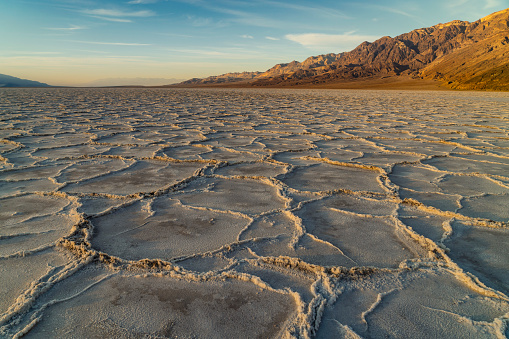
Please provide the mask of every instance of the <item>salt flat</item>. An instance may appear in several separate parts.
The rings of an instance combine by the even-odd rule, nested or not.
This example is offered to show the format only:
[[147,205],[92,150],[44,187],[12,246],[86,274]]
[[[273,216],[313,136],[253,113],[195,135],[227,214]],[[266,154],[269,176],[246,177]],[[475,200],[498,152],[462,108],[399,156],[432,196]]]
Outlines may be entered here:
[[189,89],[0,89],[0,337],[138,338],[189,337],[204,338],[277,337],[320,338],[506,338],[509,334],[509,99],[508,93],[323,90]]

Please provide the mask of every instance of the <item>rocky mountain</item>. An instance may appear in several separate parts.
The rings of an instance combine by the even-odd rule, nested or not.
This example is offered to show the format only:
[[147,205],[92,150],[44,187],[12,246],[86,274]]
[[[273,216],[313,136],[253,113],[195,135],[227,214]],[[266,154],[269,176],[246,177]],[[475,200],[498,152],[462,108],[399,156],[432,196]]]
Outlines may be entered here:
[[495,13],[471,24],[466,28],[464,41],[460,47],[427,65],[420,72],[421,77],[429,79],[437,79],[446,83],[450,87],[457,89],[482,89],[509,90],[509,8],[504,11]]
[[199,78],[195,78],[179,83],[182,85],[200,85],[215,84],[232,83],[245,82],[253,80],[263,73],[261,72],[240,72],[236,73],[228,73],[216,76],[211,76],[203,79]]
[[47,84],[35,81],[30,80],[22,79],[8,75],[0,74],[0,87],[53,87]]
[[305,61],[301,62],[293,61],[289,63],[278,64],[273,67],[265,72],[262,73],[257,76],[257,79],[264,78],[269,78],[293,73],[298,71],[305,70],[314,70],[318,72],[326,70],[330,66],[339,59],[339,57],[344,53],[338,54],[331,53],[329,54],[309,57]]
[[336,61],[340,54],[329,53],[329,54],[311,57],[302,62],[294,61],[287,63],[277,64],[270,69],[264,72],[248,72],[228,73],[216,76],[212,76],[205,78],[193,78],[180,83],[179,85],[211,85],[215,84],[244,83],[244,84],[251,83],[258,79],[271,78],[286,74],[290,74],[300,70],[319,69],[326,67],[332,64],[332,62]]
[[[251,86],[306,86],[347,83],[362,80],[401,77],[434,80],[445,86],[458,89],[476,89],[509,90],[509,9],[492,14],[474,22],[461,21],[457,20],[447,23],[419,29],[392,38],[387,36],[372,42],[364,42],[350,52],[323,55],[311,57],[300,63],[296,61],[286,64],[280,64],[247,80]],[[218,84],[210,77],[208,84]],[[218,76],[226,83],[225,78]]]

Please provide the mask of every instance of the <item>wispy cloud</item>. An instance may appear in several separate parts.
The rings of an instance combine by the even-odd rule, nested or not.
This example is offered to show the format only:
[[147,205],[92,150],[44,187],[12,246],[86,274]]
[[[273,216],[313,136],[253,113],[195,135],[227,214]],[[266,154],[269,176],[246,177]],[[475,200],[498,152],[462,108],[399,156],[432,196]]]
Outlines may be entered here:
[[486,9],[490,9],[494,8],[503,9],[507,7],[505,0],[486,0],[484,8]]
[[334,35],[330,34],[310,33],[303,34],[289,34],[285,35],[286,39],[296,42],[308,48],[328,48],[332,49],[337,48],[347,48],[354,47],[364,41],[373,41],[379,38],[379,36],[366,35],[344,34]]
[[115,42],[109,42],[91,41],[71,40],[68,41],[73,42],[88,44],[103,45],[126,46],[149,46],[152,44],[140,43],[135,43]]
[[34,67],[34,65],[51,65],[57,67],[57,68],[69,63],[82,66],[87,65],[101,64],[114,65],[119,63],[151,61],[145,58],[136,56],[122,56],[100,57],[73,57],[57,56],[59,57],[51,56],[28,56],[18,55],[20,56],[6,57],[0,56],[0,60],[6,64],[17,66],[21,66]]
[[241,35],[242,38],[247,39],[254,39],[254,37],[250,35]]
[[268,0],[262,0],[261,3],[277,7],[299,11],[307,13],[313,13],[325,17],[335,17],[343,19],[349,19],[351,18],[342,12],[329,7],[317,6],[319,5],[309,6],[301,5],[293,3]]
[[182,34],[166,32],[156,32],[156,34],[164,36],[178,37],[181,38],[194,38],[195,36],[187,34]]
[[242,11],[225,9],[223,13],[231,15],[234,17],[232,21],[243,24],[252,26],[270,28],[275,28],[282,27],[285,25],[281,21],[254,14],[255,13],[246,12]]
[[107,17],[95,16],[91,16],[91,17],[107,21],[114,22],[130,23],[133,21],[129,19],[113,18]]
[[449,8],[461,7],[466,5],[466,3],[470,0],[451,0],[443,4],[445,5]]
[[378,5],[370,5],[370,8],[372,8],[387,12],[396,14],[407,17],[421,24],[425,25],[425,24],[418,15],[415,15],[411,13],[409,13],[400,9],[386,6]]
[[156,3],[159,1],[157,0],[133,0],[126,3],[131,4],[151,4]]
[[61,52],[47,51],[12,51],[5,53],[8,55],[24,56],[41,55],[41,56],[48,55],[58,55],[62,54]]
[[264,37],[268,40],[277,41],[281,39],[269,36]]
[[219,50],[212,48],[208,48],[206,47],[202,49],[168,49],[170,52],[182,54],[187,58],[198,59],[208,58],[213,59],[218,58],[219,60],[223,59],[240,60],[246,60],[246,58],[255,58],[266,57],[266,54],[262,52],[250,49],[238,48],[228,48]]
[[201,2],[193,2],[193,4],[214,12],[224,14],[232,17],[224,20],[223,24],[230,22],[242,24],[251,26],[260,27],[271,28],[282,27],[285,25],[279,20],[271,19],[264,16],[258,15],[254,13],[235,9],[216,6],[212,6]]
[[72,31],[86,29],[88,28],[83,26],[70,25],[70,27],[47,27],[46,29],[50,30],[63,31]]
[[209,18],[197,17],[190,15],[188,15],[187,18],[193,26],[197,27],[201,27],[208,26],[212,24],[212,20]]
[[444,10],[453,16],[453,19],[468,20],[477,20],[481,16],[487,15],[490,12],[507,8],[507,0],[481,0],[483,1],[475,0],[449,0],[443,2]]
[[192,15],[188,15],[187,18],[192,26],[197,27],[214,27],[219,28],[228,26],[229,25],[225,21],[221,20],[214,19],[210,17],[197,17]]
[[[286,28],[288,25],[279,18],[275,19],[271,18],[267,15],[263,14],[257,14],[252,11],[247,11],[238,9],[238,5],[242,5],[252,7],[253,2],[245,2],[237,0],[233,1],[224,0],[222,1],[187,0],[186,0],[173,0],[175,1],[199,7],[200,9],[222,14],[228,16],[218,22],[210,19],[205,19],[202,26],[213,25],[222,27],[234,24],[239,24],[258,27],[271,28]],[[263,2],[254,2],[258,5],[263,5]],[[188,16],[188,20],[194,18],[194,16]]]
[[74,50],[75,52],[79,52],[88,53],[104,55],[105,54],[110,54],[110,52],[102,50],[98,50],[84,49],[80,49],[78,50]]
[[155,14],[154,12],[149,10],[133,11],[128,11],[116,9],[94,9],[90,10],[83,10],[82,13],[90,15],[102,16],[111,17],[145,17],[154,16]]
[[120,9],[108,9],[100,8],[98,9],[90,9],[82,10],[81,13],[96,18],[108,21],[117,22],[133,22],[128,18],[138,18],[154,16],[157,14],[155,12],[148,10],[132,11],[128,11]]
[[208,50],[188,49],[178,49],[173,51],[180,53],[197,55],[202,56],[219,56],[223,57],[228,55],[228,53],[221,52],[217,51]]

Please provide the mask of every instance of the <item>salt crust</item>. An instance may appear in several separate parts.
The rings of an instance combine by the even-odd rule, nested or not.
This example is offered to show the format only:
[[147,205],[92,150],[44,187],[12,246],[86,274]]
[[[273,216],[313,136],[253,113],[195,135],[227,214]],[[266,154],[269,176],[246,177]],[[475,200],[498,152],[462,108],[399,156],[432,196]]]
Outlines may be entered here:
[[204,337],[294,337],[395,338],[454,337],[507,338],[509,315],[508,257],[509,165],[509,96],[501,93],[342,91],[105,89],[1,89],[0,94],[0,301],[0,336],[5,337]]

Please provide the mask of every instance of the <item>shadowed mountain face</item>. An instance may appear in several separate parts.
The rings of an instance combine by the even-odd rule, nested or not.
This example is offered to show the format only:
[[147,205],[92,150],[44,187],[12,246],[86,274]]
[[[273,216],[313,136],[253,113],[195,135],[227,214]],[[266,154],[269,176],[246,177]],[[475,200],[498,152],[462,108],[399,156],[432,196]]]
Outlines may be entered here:
[[[419,29],[394,37],[384,37],[371,43],[365,41],[349,53],[329,54],[309,58],[302,62],[293,61],[287,64],[279,64],[263,73],[251,73],[242,79],[236,78],[236,81],[243,81],[255,86],[279,86],[333,84],[368,79],[375,79],[408,76],[418,79],[431,79],[439,81],[448,87],[459,89],[478,89],[509,90],[509,8],[471,23],[457,20],[447,23]],[[204,84],[203,80],[194,79],[187,84]],[[219,82],[207,77],[209,84]],[[222,83],[229,82],[223,77],[219,76]]]
[[28,80],[22,79],[8,75],[0,74],[0,87],[53,87],[47,84],[35,81]]

